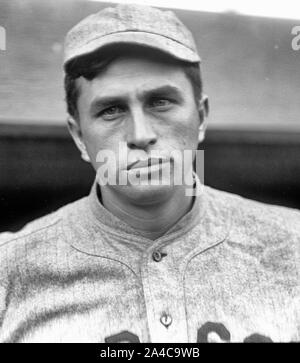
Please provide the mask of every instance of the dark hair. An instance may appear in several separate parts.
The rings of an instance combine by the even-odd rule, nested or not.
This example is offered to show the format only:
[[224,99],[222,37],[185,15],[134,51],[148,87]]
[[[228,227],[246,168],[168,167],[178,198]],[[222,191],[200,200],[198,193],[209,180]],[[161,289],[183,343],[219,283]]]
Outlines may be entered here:
[[79,121],[77,102],[79,95],[79,89],[75,80],[81,76],[91,81],[113,61],[123,55],[129,55],[138,53],[150,58],[164,62],[175,64],[181,66],[185,74],[192,84],[195,101],[196,103],[201,98],[202,92],[202,82],[199,63],[190,63],[178,60],[177,60],[162,52],[153,48],[123,44],[119,44],[118,46],[114,45],[101,50],[101,52],[95,52],[91,54],[79,57],[67,64],[64,82],[66,104],[68,113],[75,119]]

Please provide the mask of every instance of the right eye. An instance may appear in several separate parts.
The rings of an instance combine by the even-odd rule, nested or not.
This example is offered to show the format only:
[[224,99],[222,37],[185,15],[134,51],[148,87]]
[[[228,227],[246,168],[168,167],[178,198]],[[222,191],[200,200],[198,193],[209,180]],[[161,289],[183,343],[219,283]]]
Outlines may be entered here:
[[112,120],[118,117],[125,112],[124,108],[121,106],[115,105],[117,106],[111,106],[105,109],[100,111],[97,115],[97,117],[100,117],[107,120]]

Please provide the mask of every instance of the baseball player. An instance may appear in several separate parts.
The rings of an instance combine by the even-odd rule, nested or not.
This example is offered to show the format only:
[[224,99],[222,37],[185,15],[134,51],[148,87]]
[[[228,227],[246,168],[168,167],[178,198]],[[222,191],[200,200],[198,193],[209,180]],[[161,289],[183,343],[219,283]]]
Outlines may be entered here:
[[[299,267],[300,211],[256,202],[202,185],[196,173],[192,172],[192,193],[186,193],[187,183],[166,183],[165,177],[175,172],[182,162],[175,152],[195,151],[204,137],[208,107],[207,97],[203,94],[199,56],[191,33],[172,12],[137,5],[118,5],[89,16],[70,30],[66,37],[64,67],[69,130],[84,160],[91,163],[97,174],[89,195],[29,224],[17,233],[5,233],[0,236],[0,342],[291,342],[300,340]],[[149,175],[152,183],[135,183]],[[120,183],[121,173],[127,177],[127,183]],[[104,163],[103,154],[113,157]],[[110,177],[103,183],[106,173]]]

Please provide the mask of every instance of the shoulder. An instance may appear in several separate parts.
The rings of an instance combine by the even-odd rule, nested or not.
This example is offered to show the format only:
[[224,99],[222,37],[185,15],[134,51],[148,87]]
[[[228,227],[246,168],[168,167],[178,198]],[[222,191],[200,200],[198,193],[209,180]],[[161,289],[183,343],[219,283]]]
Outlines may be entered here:
[[246,198],[242,196],[235,194],[219,190],[205,186],[205,192],[207,193],[210,203],[215,204],[219,210],[221,210],[229,216],[231,217],[231,221],[234,226],[250,230],[252,229],[259,233],[261,227],[261,232],[265,232],[269,231],[273,236],[276,232],[287,231],[300,237],[300,210],[276,205],[268,204]]
[[27,224],[20,230],[16,232],[8,232],[0,233],[0,273],[1,271],[1,266],[13,266],[16,261],[20,262],[30,254],[42,253],[54,246],[61,237],[62,233],[62,225],[68,216],[76,213],[80,213],[81,208],[84,203],[86,198],[82,198],[72,203],[70,203],[47,215],[32,221]]
[[275,205],[271,205],[256,201],[237,195],[207,187],[207,191],[208,199],[227,219],[230,223],[230,231],[227,240],[227,246],[238,256],[244,256],[241,258],[250,258],[264,268],[275,273],[292,274],[295,278],[299,278],[300,274],[300,210]]

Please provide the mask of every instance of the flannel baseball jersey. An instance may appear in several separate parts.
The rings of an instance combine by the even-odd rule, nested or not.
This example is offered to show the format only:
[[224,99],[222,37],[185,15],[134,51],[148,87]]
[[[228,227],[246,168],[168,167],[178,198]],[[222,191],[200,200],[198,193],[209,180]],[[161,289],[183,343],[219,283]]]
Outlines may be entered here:
[[195,199],[192,209],[162,236],[154,241],[141,236],[140,232],[132,228],[105,209],[98,198],[95,183],[89,195],[29,224],[17,233],[3,233],[0,238],[0,342],[236,342],[285,342],[300,341],[300,305],[299,276],[300,212],[289,208],[268,205],[205,186],[203,192]]

